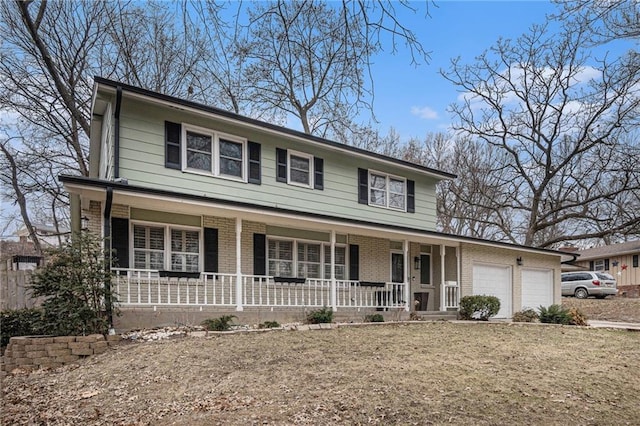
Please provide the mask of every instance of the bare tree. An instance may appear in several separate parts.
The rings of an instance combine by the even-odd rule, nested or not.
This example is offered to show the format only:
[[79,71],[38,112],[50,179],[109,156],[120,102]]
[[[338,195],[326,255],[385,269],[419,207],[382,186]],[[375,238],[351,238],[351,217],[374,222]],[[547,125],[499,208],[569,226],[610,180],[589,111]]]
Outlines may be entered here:
[[638,223],[638,211],[628,215],[616,214],[613,200],[631,197],[639,191],[637,167],[632,167],[628,156],[637,152],[637,141],[631,150],[621,142],[627,134],[634,132],[638,123],[640,100],[638,67],[630,67],[628,63],[639,60],[636,54],[612,60],[591,58],[583,48],[589,35],[584,28],[571,28],[559,34],[549,34],[545,27],[536,27],[515,41],[500,40],[472,64],[463,64],[459,58],[452,60],[450,69],[441,73],[466,94],[464,102],[452,105],[451,110],[457,118],[455,129],[499,150],[508,157],[509,180],[512,190],[506,211],[510,216],[509,227],[494,220],[509,240],[542,247],[550,247],[567,240],[595,238],[627,232]]

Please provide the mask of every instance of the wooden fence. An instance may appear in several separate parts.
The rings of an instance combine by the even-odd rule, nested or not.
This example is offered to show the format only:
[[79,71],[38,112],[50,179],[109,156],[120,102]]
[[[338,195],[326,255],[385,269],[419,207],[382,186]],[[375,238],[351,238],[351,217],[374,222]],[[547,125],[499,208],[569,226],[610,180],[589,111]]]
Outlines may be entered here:
[[32,271],[24,270],[13,271],[4,269],[0,271],[0,311],[11,309],[31,308],[39,305],[40,301],[31,297],[28,287],[31,279]]

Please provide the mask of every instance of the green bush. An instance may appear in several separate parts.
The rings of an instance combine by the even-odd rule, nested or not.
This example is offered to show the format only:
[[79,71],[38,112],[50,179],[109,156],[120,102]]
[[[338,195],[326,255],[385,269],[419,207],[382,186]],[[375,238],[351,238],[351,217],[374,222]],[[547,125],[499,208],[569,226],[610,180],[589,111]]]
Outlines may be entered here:
[[333,310],[327,307],[323,307],[322,309],[309,312],[306,318],[306,322],[309,324],[331,323],[333,319]]
[[460,318],[464,320],[477,320],[488,321],[489,318],[496,315],[500,308],[500,302],[498,298],[494,296],[478,295],[466,296],[461,298],[460,303]]
[[365,322],[384,322],[384,318],[382,314],[369,314],[371,315],[366,315],[364,319]]
[[521,311],[517,312],[513,315],[513,322],[535,322],[539,320],[539,318],[538,313],[534,310],[530,308],[528,308]]
[[539,310],[539,316],[540,322],[544,323],[555,324],[562,324],[567,325],[571,324],[572,318],[568,310],[557,304],[554,304],[546,308],[540,305]]
[[118,313],[111,310],[116,297],[110,286],[111,275],[103,248],[103,240],[88,232],[84,231],[73,236],[72,240],[62,247],[49,251],[49,260],[45,266],[34,273],[29,288],[34,297],[44,297],[42,321],[42,332],[47,334],[62,335],[107,334],[110,327],[110,316]]
[[43,313],[41,309],[33,308],[25,308],[17,310],[8,310],[0,312],[0,346],[4,347],[7,346],[11,337],[43,334],[42,325],[42,317]]
[[201,324],[206,330],[213,331],[227,331],[231,329],[233,319],[237,317],[233,315],[226,315],[218,318],[204,320]]
[[277,328],[281,326],[277,321],[266,321],[258,325],[259,330],[260,329],[273,328]]

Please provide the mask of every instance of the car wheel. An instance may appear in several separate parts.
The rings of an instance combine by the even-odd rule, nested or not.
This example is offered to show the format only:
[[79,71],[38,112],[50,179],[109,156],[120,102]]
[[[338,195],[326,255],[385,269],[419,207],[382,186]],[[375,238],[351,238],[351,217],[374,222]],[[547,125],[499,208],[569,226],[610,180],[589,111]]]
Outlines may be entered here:
[[575,297],[580,299],[584,299],[588,297],[588,295],[589,295],[587,290],[583,288],[579,288],[575,290]]

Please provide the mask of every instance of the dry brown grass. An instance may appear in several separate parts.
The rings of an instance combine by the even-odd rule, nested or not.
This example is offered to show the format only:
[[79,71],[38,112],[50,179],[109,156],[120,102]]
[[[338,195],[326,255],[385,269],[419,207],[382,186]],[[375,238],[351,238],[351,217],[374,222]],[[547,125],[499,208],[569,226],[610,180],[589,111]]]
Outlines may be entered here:
[[629,322],[640,322],[640,298],[607,297],[606,299],[596,299],[592,298],[584,299],[579,299],[572,297],[562,297],[562,305],[568,308],[576,307],[586,315],[588,319],[608,321]]
[[523,424],[636,424],[640,418],[638,360],[640,356],[640,333],[561,326],[437,322],[399,325],[386,324],[357,328],[296,332],[275,331],[204,338],[188,338],[149,343],[125,344],[109,352],[60,370],[5,377],[2,424],[146,424],[160,425],[335,424],[447,424],[470,425]]

